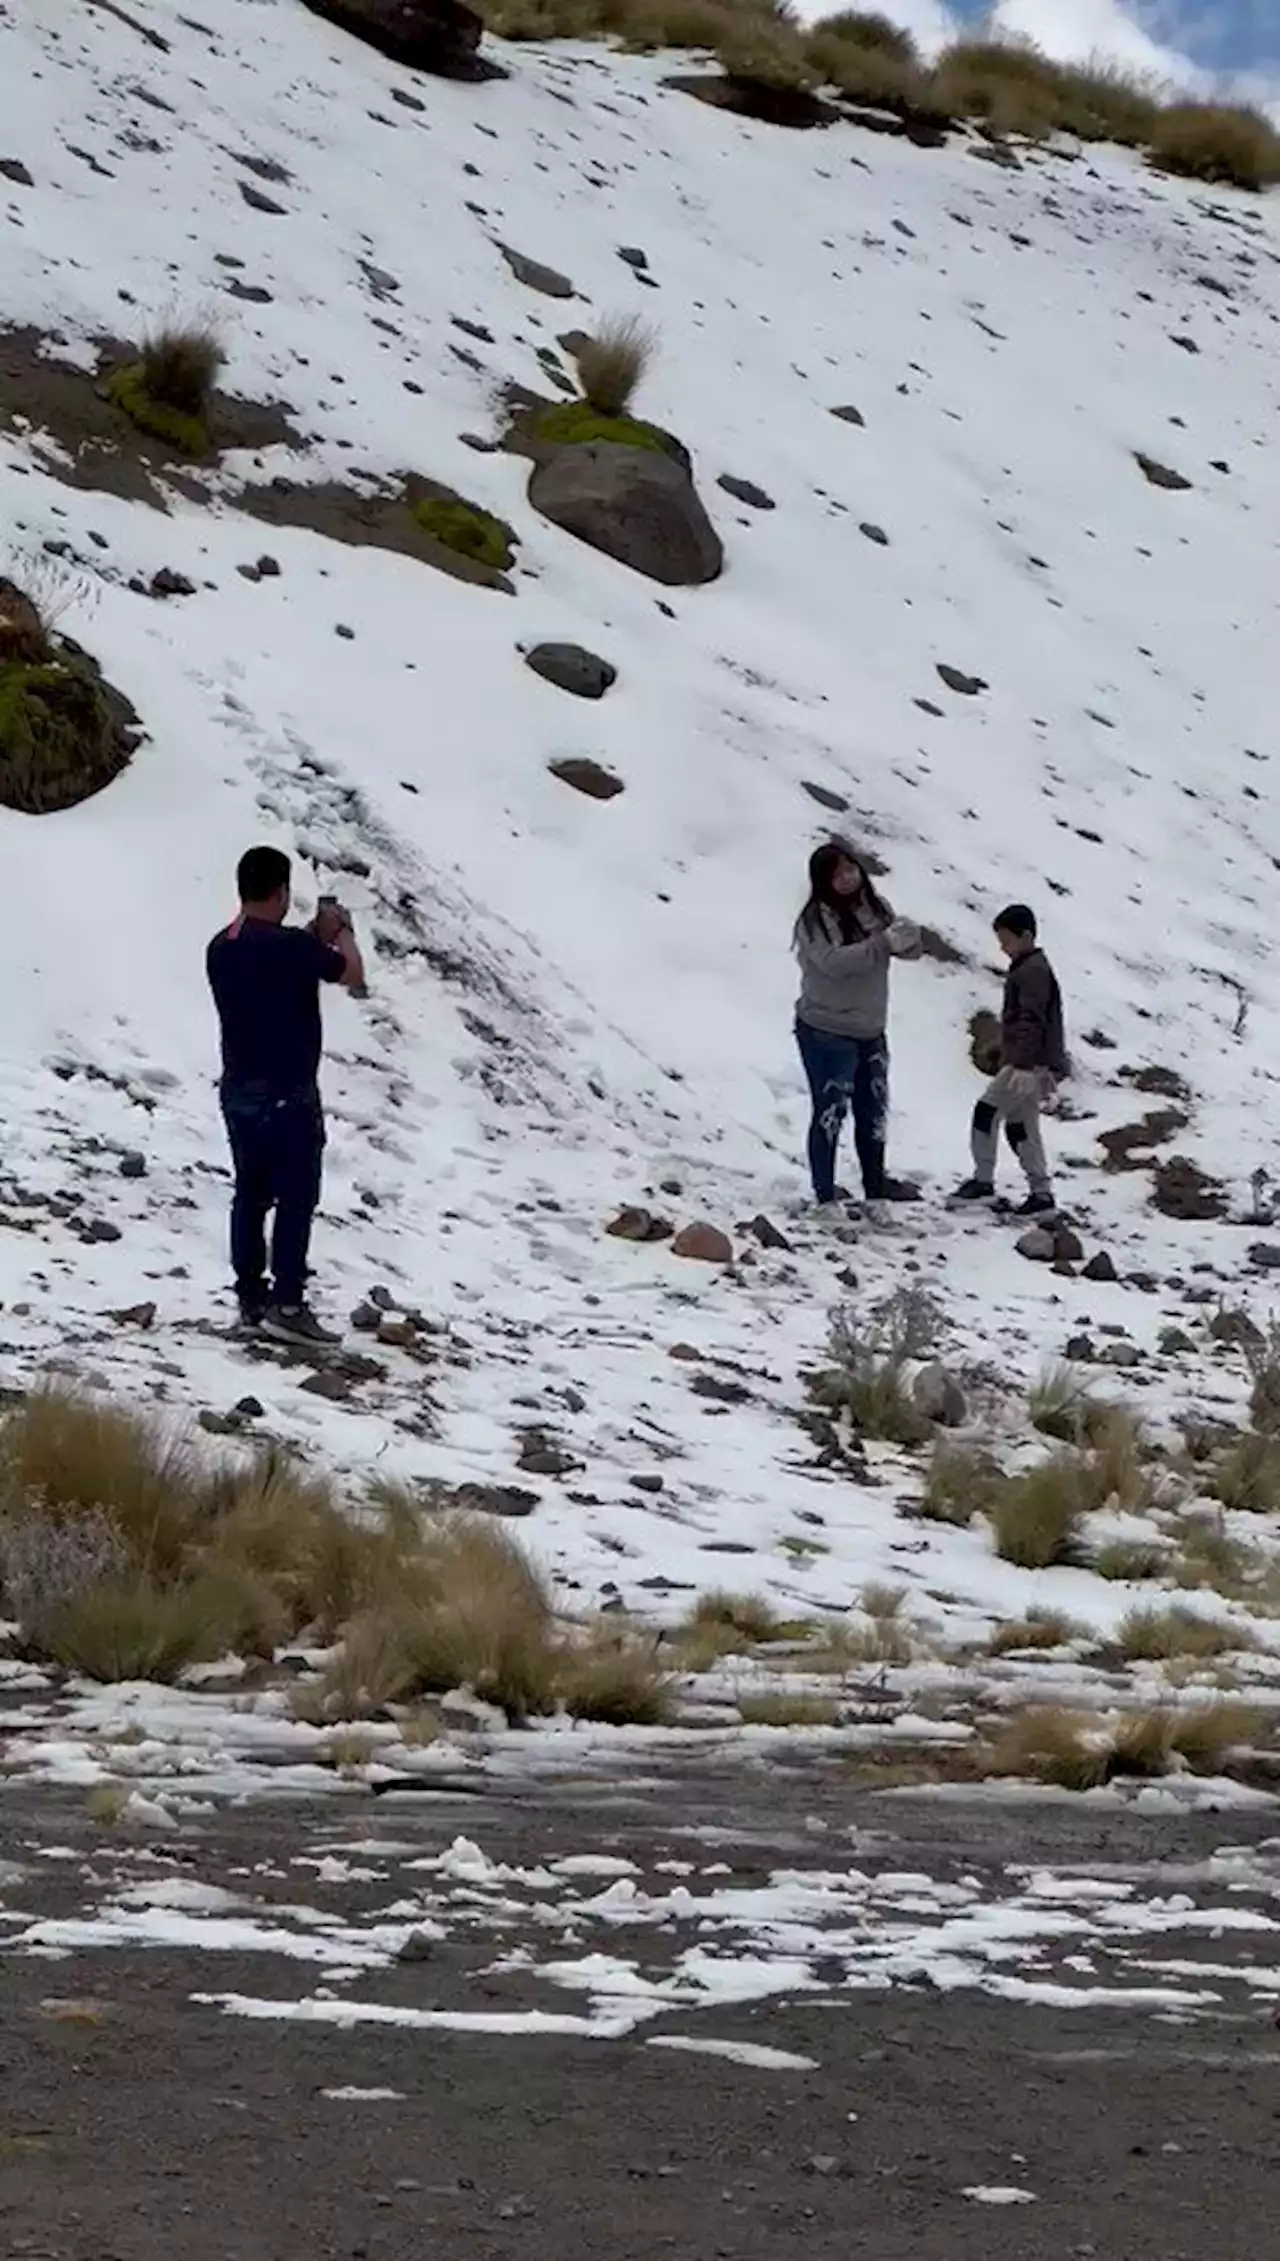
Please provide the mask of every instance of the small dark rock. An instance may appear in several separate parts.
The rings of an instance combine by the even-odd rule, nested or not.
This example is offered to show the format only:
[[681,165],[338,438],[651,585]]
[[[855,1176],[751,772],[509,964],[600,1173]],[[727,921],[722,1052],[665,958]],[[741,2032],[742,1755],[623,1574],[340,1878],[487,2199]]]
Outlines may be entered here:
[[609,1237],[640,1243],[650,1243],[671,1239],[674,1228],[670,1223],[639,1206],[629,1206],[623,1208],[605,1228]]
[[335,1403],[349,1402],[355,1385],[352,1374],[335,1367],[319,1368],[307,1376],[300,1385],[301,1389]]
[[581,1462],[565,1447],[545,1431],[534,1429],[526,1432],[520,1441],[519,1466],[525,1472],[552,1479],[562,1478],[580,1468]]
[[1079,1237],[1071,1227],[1060,1224],[1054,1229],[1054,1262],[1065,1264],[1075,1264],[1080,1262],[1084,1255],[1083,1246]]
[[740,502],[761,511],[772,511],[776,506],[774,500],[767,492],[753,482],[725,472],[720,475],[717,482],[721,489]]
[[533,648],[525,655],[526,663],[533,672],[570,695],[591,700],[601,699],[617,680],[617,670],[610,662],[578,645],[570,643],[544,643]]
[[645,1472],[633,1476],[630,1480],[633,1488],[647,1495],[659,1496],[665,1488],[665,1479],[660,1472]]
[[31,174],[23,162],[16,159],[0,158],[0,176],[19,186],[30,187],[35,185]]
[[936,671],[943,683],[955,693],[965,696],[974,696],[990,688],[985,680],[976,676],[969,675],[944,663],[937,663]]
[[586,797],[598,801],[610,801],[625,791],[624,781],[590,757],[565,757],[551,761],[548,765],[550,773]]
[[376,1334],[383,1315],[371,1301],[364,1301],[353,1308],[350,1314],[350,1324],[355,1331],[368,1334]]
[[1259,1242],[1250,1245],[1248,1252],[1249,1263],[1255,1269],[1265,1271],[1280,1270],[1280,1245]]
[[278,561],[272,555],[263,555],[256,562],[256,570],[261,578],[272,578],[279,577],[281,573],[281,568]]
[[119,1164],[119,1174],[126,1179],[141,1179],[147,1175],[147,1164],[145,1156],[141,1152],[129,1151],[121,1156]]
[[1096,1354],[1091,1338],[1086,1334],[1079,1334],[1068,1339],[1064,1354],[1068,1360],[1079,1362],[1092,1362]]
[[201,1408],[197,1415],[198,1426],[205,1432],[218,1437],[230,1437],[240,1434],[241,1424],[234,1414],[224,1414],[210,1408]]
[[237,185],[244,200],[255,211],[271,216],[287,216],[287,209],[250,182],[238,181]]
[[682,1258],[720,1265],[732,1263],[733,1253],[732,1243],[726,1233],[705,1221],[694,1221],[680,1230],[674,1237],[671,1244],[673,1253]]
[[1107,1251],[1098,1251],[1082,1268],[1082,1277],[1092,1282],[1115,1282],[1118,1276],[1115,1263]]
[[1015,1244],[1017,1252],[1030,1261],[1049,1264],[1055,1260],[1055,1239],[1053,1233],[1043,1226],[1033,1226],[1021,1235]]
[[414,1929],[409,1932],[396,1951],[396,1961],[403,1964],[417,1964],[427,1962],[434,1957],[436,1950],[435,1943],[426,1932],[420,1929]]
[[637,271],[647,269],[649,262],[644,251],[636,247],[624,247],[618,248],[618,257],[624,262]]
[[1159,488],[1170,491],[1189,491],[1192,485],[1191,481],[1181,474],[1141,451],[1135,451],[1135,459],[1149,483]]
[[121,1227],[107,1219],[93,1219],[85,1222],[81,1228],[81,1237],[88,1242],[105,1243],[112,1243],[120,1241],[122,1237]]
[[865,418],[858,408],[851,405],[834,406],[830,411],[831,415],[838,419],[858,427],[865,427]]
[[137,1326],[145,1331],[154,1325],[157,1309],[155,1301],[147,1301],[131,1306],[113,1310],[108,1314],[117,1325]]
[[793,1245],[765,1214],[758,1214],[751,1222],[747,1229],[760,1245],[767,1249],[790,1253]]
[[196,585],[186,576],[170,568],[161,568],[153,575],[149,584],[150,594],[158,599],[180,596],[190,596],[196,594]]
[[527,287],[555,299],[569,299],[577,296],[573,283],[566,277],[548,266],[531,259],[500,242],[497,247],[516,279]]
[[1226,1199],[1224,1188],[1187,1157],[1176,1155],[1156,1164],[1154,1176],[1153,1204],[1161,1214],[1184,1221],[1217,1219],[1225,1215]]
[[237,1402],[233,1410],[236,1415],[246,1420],[250,1420],[262,1418],[265,1410],[261,1402],[255,1396],[247,1395]]
[[889,546],[889,538],[882,528],[871,522],[861,522],[859,529],[865,538],[877,545],[885,547]]

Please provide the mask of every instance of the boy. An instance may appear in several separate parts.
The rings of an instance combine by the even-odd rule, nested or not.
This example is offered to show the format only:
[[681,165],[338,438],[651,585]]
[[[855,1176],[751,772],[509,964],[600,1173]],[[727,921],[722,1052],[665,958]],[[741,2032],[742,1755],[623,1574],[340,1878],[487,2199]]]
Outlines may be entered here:
[[1050,963],[1038,943],[1035,915],[1026,905],[1014,903],[993,921],[997,943],[1009,961],[1002,1011],[1000,1068],[974,1108],[971,1138],[973,1174],[954,1195],[956,1202],[979,1203],[993,1199],[1000,1123],[1027,1178],[1030,1191],[1018,1213],[1034,1219],[1056,1212],[1041,1133],[1040,1108],[1069,1068],[1060,988]]

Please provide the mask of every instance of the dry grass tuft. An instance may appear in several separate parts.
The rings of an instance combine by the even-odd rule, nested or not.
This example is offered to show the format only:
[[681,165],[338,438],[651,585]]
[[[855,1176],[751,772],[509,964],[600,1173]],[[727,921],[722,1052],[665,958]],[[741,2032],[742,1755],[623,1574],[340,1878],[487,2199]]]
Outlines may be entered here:
[[1162,1578],[1170,1568],[1170,1557],[1167,1551],[1155,1543],[1119,1540],[1106,1543],[1097,1549],[1090,1558],[1089,1567],[1098,1575],[1112,1582],[1142,1582]]
[[920,57],[915,40],[906,28],[882,13],[847,9],[820,19],[818,27],[825,37],[867,52],[885,56],[901,65],[919,65]]
[[1096,1410],[1096,1402],[1087,1385],[1070,1365],[1059,1363],[1045,1369],[1034,1384],[1028,1398],[1028,1411],[1033,1428],[1060,1443],[1078,1444],[1084,1441],[1090,1420]]
[[215,387],[226,361],[225,349],[216,327],[207,322],[162,325],[143,339],[139,359],[143,384],[150,399],[183,415],[203,418],[208,413]]
[[779,1691],[760,1691],[738,1698],[738,1707],[744,1724],[780,1728],[817,1728],[838,1726],[842,1713],[841,1706],[833,1699],[810,1694]]
[[988,1507],[996,1551],[1002,1559],[1026,1569],[1045,1569],[1076,1559],[1080,1524],[1088,1504],[1081,1461],[1071,1454],[1051,1455],[1021,1475],[1005,1479]]
[[1214,184],[1230,185],[1259,192],[1280,182],[1280,135],[1265,116],[1250,108],[1211,104],[1179,103],[1157,111],[1146,138],[1153,164],[1162,170]]
[[738,1594],[720,1588],[702,1593],[675,1635],[680,1651],[692,1670],[704,1669],[721,1657],[780,1638],[781,1622],[765,1597],[754,1594]]
[[1141,1423],[1133,1413],[1118,1405],[1093,1410],[1086,1425],[1090,1448],[1082,1469],[1089,1509],[1110,1509],[1140,1515],[1158,1503],[1171,1504],[1177,1487],[1171,1472],[1160,1468]]
[[985,1749],[985,1772],[1028,1779],[1079,1792],[1091,1790],[1119,1777],[1158,1777],[1174,1772],[1219,1773],[1227,1754],[1257,1737],[1264,1716],[1249,1706],[1227,1701],[1208,1701],[1106,1717],[1052,1707],[1031,1706],[1003,1722]]
[[1214,1495],[1225,1508],[1238,1511],[1272,1514],[1280,1512],[1280,1438],[1249,1431],[1243,1433],[1221,1453],[1214,1468],[1212,1487]]
[[903,60],[888,50],[835,35],[825,21],[816,26],[807,40],[806,54],[818,78],[851,101],[901,112],[931,108],[931,80],[916,60]]
[[1230,1598],[1238,1598],[1245,1586],[1263,1570],[1263,1559],[1258,1552],[1227,1533],[1222,1515],[1187,1514],[1176,1527],[1180,1551],[1173,1565],[1175,1579],[1180,1586],[1193,1589],[1208,1587]]
[[561,1644],[555,1676],[555,1693],[566,1711],[576,1718],[616,1725],[659,1725],[668,1722],[673,1712],[674,1682],[660,1662],[655,1639],[620,1629],[605,1619],[598,1622],[586,1640]]
[[995,1628],[989,1638],[987,1647],[989,1655],[998,1656],[1027,1651],[1048,1650],[1064,1647],[1082,1637],[1085,1629],[1062,1612],[1046,1608],[1032,1608],[1022,1619],[1011,1621]]
[[1060,1707],[1032,1705],[1010,1715],[1002,1721],[984,1749],[981,1770],[985,1774],[1031,1780],[1081,1792],[1096,1788],[1108,1780],[1110,1752],[1104,1724],[1089,1715]]
[[201,1580],[164,1589],[145,1579],[102,1581],[64,1602],[39,1625],[37,1637],[41,1653],[64,1668],[99,1682],[174,1681],[190,1664],[217,1660],[229,1647],[225,1597],[220,1583]]
[[657,350],[657,332],[635,316],[619,316],[602,323],[595,334],[582,340],[573,355],[583,398],[593,410],[604,417],[617,418],[627,414],[640,383],[651,366]]
[[744,86],[786,93],[812,92],[819,78],[808,58],[804,39],[796,27],[784,19],[736,11],[727,15],[724,26],[713,47],[726,76]]
[[941,1441],[934,1449],[918,1510],[924,1518],[966,1528],[977,1513],[987,1511],[1004,1475],[994,1456],[980,1448]]
[[1129,1662],[1188,1658],[1211,1658],[1259,1647],[1258,1638],[1248,1626],[1205,1615],[1178,1603],[1161,1609],[1149,1607],[1131,1611],[1119,1626],[1115,1646],[1120,1656]]

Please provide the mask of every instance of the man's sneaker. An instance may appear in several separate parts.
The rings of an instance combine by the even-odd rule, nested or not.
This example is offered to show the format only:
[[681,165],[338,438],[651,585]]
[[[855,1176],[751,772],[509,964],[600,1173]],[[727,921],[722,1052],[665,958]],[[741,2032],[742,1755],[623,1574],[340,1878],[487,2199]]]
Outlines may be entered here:
[[909,1181],[887,1176],[881,1182],[874,1196],[868,1196],[879,1201],[893,1203],[913,1202],[922,1199],[920,1187]]
[[1023,1202],[1017,1206],[1015,1213],[1019,1216],[1030,1219],[1056,1216],[1058,1204],[1051,1192],[1030,1192]]
[[269,1302],[266,1296],[256,1297],[241,1294],[237,1299],[239,1313],[238,1328],[243,1335],[254,1335],[260,1333],[269,1309]]
[[994,1199],[995,1190],[993,1182],[974,1177],[963,1182],[949,1198],[948,1205],[978,1205],[991,1203]]
[[262,1321],[260,1331],[266,1337],[286,1344],[318,1348],[335,1346],[342,1340],[339,1335],[325,1328],[308,1306],[275,1304],[269,1309]]

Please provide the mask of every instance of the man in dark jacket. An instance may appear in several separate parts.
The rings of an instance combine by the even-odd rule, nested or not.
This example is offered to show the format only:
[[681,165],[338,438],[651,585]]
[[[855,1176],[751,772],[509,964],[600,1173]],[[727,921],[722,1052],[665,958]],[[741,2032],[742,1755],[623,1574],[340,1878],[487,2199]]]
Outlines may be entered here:
[[1030,1192],[1019,1213],[1032,1217],[1053,1214],[1055,1207],[1040,1126],[1040,1108],[1069,1069],[1061,994],[1053,969],[1038,942],[1035,916],[1026,905],[1014,904],[1002,911],[993,924],[998,944],[1010,961],[1002,1009],[999,1070],[974,1108],[971,1138],[973,1173],[953,1197],[960,1202],[988,1202],[993,1196],[1000,1124],[1027,1178]]
[[[246,851],[237,869],[240,912],[209,944],[206,969],[220,1020],[222,1052],[221,1100],[234,1166],[231,1250],[242,1323],[284,1341],[315,1345],[333,1341],[304,1301],[309,1240],[320,1191],[324,1126],[318,1083],[322,1038],[319,986],[324,982],[361,992],[365,980],[360,952],[342,905],[326,899],[309,928],[284,924],[290,905],[291,861],[281,850],[266,845]],[[274,1210],[270,1287],[267,1281],[266,1220]]]

